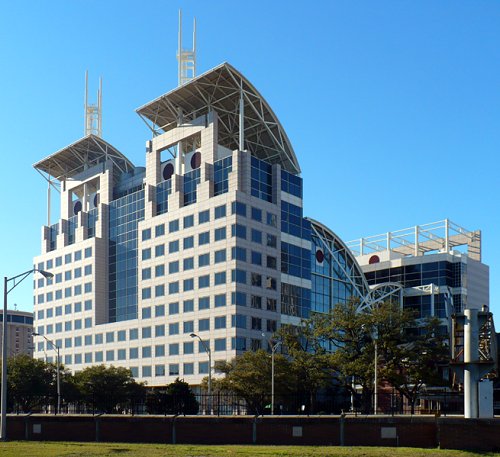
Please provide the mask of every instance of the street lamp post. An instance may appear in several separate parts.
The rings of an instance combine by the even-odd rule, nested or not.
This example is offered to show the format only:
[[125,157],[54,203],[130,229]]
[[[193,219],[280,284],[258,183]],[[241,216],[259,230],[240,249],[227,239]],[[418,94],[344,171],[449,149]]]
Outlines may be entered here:
[[378,347],[378,329],[375,329],[374,334],[374,390],[374,415],[377,415],[378,403]]
[[[0,417],[1,421],[0,428],[0,441],[6,441],[6,427],[7,405],[7,383],[8,379],[7,372],[7,345],[8,341],[7,336],[8,329],[7,322],[8,294],[32,273],[37,272],[41,273],[46,278],[52,278],[53,274],[44,270],[34,269],[30,269],[30,270],[10,278],[4,277],[4,294],[2,332],[2,358],[1,381],[0,408]],[[11,281],[12,285],[8,288]]]
[[282,343],[281,341],[277,341],[274,345],[271,339],[266,338],[266,336],[263,332],[262,335],[263,337],[267,339],[271,351],[271,360],[272,364],[271,369],[271,415],[274,415],[274,410],[275,390],[275,353],[277,349]]
[[31,334],[34,336],[42,336],[52,347],[56,353],[56,377],[57,399],[57,403],[56,414],[60,413],[61,394],[60,389],[60,348],[51,340],[44,335],[34,332]]
[[208,370],[208,400],[207,404],[208,408],[208,414],[212,414],[212,390],[211,386],[212,382],[211,371],[212,373],[211,350],[209,344],[207,345],[205,341],[201,339],[201,337],[195,333],[191,333],[190,336],[192,338],[197,338],[203,346],[205,350],[208,355],[208,365],[209,363]]

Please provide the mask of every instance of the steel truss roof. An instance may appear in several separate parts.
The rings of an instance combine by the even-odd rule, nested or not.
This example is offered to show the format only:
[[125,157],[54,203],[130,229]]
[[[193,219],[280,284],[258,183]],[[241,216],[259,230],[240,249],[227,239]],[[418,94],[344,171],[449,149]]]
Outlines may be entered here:
[[114,177],[116,181],[122,173],[131,171],[134,167],[131,161],[115,148],[104,140],[96,135],[90,134],[70,145],[58,151],[33,165],[39,172],[44,172],[51,177],[61,181],[69,179],[78,174],[91,167],[109,160],[113,161],[114,167]]
[[253,155],[272,164],[278,163],[286,170],[295,174],[300,173],[300,168],[292,146],[280,122],[266,101],[249,81],[238,71],[227,62],[216,67],[137,109],[137,112],[155,135],[177,127],[181,112],[183,121],[191,121],[213,110],[217,112],[219,119],[219,144],[232,150],[239,149],[239,132],[240,98],[244,101],[244,147]]

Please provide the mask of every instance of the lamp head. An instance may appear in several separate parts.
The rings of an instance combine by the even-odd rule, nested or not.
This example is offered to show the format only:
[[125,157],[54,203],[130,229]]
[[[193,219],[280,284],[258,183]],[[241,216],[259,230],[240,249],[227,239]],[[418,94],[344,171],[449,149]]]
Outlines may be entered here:
[[48,271],[38,269],[34,271],[37,271],[45,277],[45,278],[50,279],[48,278],[53,278],[54,274]]
[[36,332],[32,332],[32,336],[40,336],[40,334]]
[[191,338],[195,338],[199,335],[194,334],[196,333],[191,333],[190,336]]

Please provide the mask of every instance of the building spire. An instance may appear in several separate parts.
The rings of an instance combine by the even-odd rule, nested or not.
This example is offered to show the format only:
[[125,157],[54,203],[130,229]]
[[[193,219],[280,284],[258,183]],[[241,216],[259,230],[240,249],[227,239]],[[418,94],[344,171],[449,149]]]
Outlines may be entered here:
[[92,134],[102,138],[102,77],[99,78],[99,88],[97,94],[97,103],[91,104],[88,103],[88,69],[85,74],[85,89],[84,112],[84,135],[86,136]]
[[180,9],[179,12],[178,46],[177,56],[178,64],[178,86],[182,85],[194,78],[196,75],[196,18],[193,19],[193,30],[192,49],[183,49],[182,44],[182,12]]

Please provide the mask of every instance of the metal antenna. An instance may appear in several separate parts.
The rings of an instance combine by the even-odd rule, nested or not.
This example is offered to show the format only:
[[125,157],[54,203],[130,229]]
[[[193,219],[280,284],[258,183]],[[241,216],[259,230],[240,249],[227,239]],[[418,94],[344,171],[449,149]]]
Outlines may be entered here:
[[194,17],[193,26],[193,40],[192,49],[183,49],[182,44],[182,11],[179,9],[179,22],[178,45],[177,57],[178,61],[178,84],[180,85],[184,84],[192,79],[196,76],[196,20]]
[[99,78],[99,88],[97,94],[97,104],[88,104],[88,71],[86,71],[85,78],[85,83],[84,120],[84,135],[86,136],[92,134],[102,138],[102,78]]

